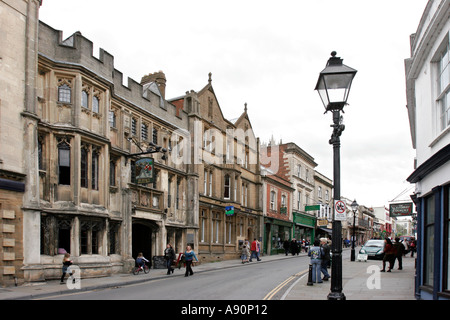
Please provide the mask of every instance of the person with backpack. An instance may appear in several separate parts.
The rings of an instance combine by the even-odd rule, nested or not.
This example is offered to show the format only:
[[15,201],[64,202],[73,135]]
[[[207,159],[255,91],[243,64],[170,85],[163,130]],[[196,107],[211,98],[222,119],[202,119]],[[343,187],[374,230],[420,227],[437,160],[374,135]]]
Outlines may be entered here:
[[321,278],[321,270],[322,258],[324,255],[323,249],[320,245],[319,239],[315,240],[313,246],[310,247],[308,253],[309,258],[310,256],[310,263],[312,266],[312,282],[315,283],[323,283],[322,279]]

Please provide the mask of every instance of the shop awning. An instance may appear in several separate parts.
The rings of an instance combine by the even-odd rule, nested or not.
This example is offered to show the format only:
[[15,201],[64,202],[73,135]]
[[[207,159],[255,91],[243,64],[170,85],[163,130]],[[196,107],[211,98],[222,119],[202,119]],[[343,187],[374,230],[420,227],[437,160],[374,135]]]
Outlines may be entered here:
[[332,234],[332,229],[330,229],[326,228],[322,227],[317,228],[327,233]]

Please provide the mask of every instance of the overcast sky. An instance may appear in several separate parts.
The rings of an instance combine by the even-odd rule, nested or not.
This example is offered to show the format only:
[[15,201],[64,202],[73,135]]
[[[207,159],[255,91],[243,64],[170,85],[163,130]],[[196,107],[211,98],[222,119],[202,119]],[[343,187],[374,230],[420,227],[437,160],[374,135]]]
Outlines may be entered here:
[[[281,0],[277,1],[257,0],[161,0],[157,1],[149,0],[44,0],[40,12],[40,20],[54,28],[63,31],[65,39],[77,30],[94,43],[94,55],[98,57],[98,48],[102,48],[114,56],[115,68],[139,83],[143,75],[162,70],[167,78],[166,99],[177,97],[189,90],[200,91],[208,82],[208,73],[212,72],[212,83],[224,116],[229,119],[237,118],[244,110],[244,103],[248,103],[248,112],[255,135],[267,143],[272,135],[277,142],[294,142],[312,156],[318,165],[315,169],[333,180],[333,148],[328,142],[331,136],[332,114],[326,114],[318,94],[314,89],[318,78],[333,50],[344,60],[344,64],[358,70],[343,115],[346,128],[341,137],[341,195],[369,207],[386,205],[411,185],[405,180],[413,171],[414,151],[412,147],[406,105],[404,59],[410,57],[409,36],[416,31],[428,0],[380,0],[374,1],[352,0]],[[409,199],[410,190],[397,200]]]

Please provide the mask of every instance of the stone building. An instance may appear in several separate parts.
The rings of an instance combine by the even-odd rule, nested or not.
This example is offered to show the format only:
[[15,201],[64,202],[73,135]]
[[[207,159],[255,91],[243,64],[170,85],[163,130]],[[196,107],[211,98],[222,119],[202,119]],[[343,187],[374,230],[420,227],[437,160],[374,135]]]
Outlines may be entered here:
[[39,202],[38,183],[37,157],[29,157],[37,154],[36,135],[36,127],[39,120],[36,116],[37,103],[35,94],[37,70],[37,52],[38,14],[41,1],[36,0],[20,1],[8,1],[0,0],[0,28],[2,32],[2,42],[0,46],[0,283],[7,284],[23,279],[23,273],[22,266],[33,258],[26,248],[26,244],[30,239],[26,228],[34,223],[34,212],[27,209]]
[[[180,252],[195,229],[194,218],[193,194],[188,192],[191,181],[186,164],[177,160],[182,151],[179,145],[183,139],[188,139],[188,115],[165,100],[165,75],[161,72],[145,76],[140,84],[129,78],[127,87],[123,85],[122,74],[114,68],[114,58],[101,48],[98,59],[92,55],[92,43],[78,32],[63,41],[59,32],[41,22],[39,32],[39,55],[37,95],[38,101],[36,116],[39,120],[37,128],[37,142],[39,174],[39,203],[33,208],[35,223],[29,232],[34,235],[33,240],[26,244],[35,257],[31,264],[34,271],[30,279],[55,277],[59,273],[60,253],[66,251],[74,257],[74,261],[82,270],[84,277],[128,270],[140,251],[148,258],[162,255],[166,244],[170,242]],[[138,181],[138,160],[152,155],[154,180]],[[167,152],[144,153],[148,151],[161,151],[163,147]]]
[[228,120],[224,118],[219,102],[213,87],[210,73],[207,85],[197,92],[192,90],[185,95],[170,100],[178,109],[187,112],[189,119],[189,130],[191,134],[191,155],[189,167],[198,178],[198,232],[195,242],[199,258],[203,261],[219,260],[239,257],[240,251],[240,246],[245,239],[261,239],[262,213],[260,201],[261,185],[259,171],[259,141],[254,135],[245,104],[244,111],[239,118]]
[[[144,76],[141,84],[129,78],[127,87],[123,85],[122,74],[114,68],[114,57],[101,48],[98,58],[93,56],[93,44],[78,32],[63,40],[61,32],[37,20],[40,1],[24,1],[20,2],[0,1],[3,26],[14,29],[7,46],[1,46],[2,71],[6,76],[1,78],[0,100],[2,109],[0,117],[1,147],[0,157],[1,269],[1,282],[7,284],[13,281],[36,281],[59,277],[63,252],[70,252],[83,277],[129,271],[139,251],[149,258],[162,255],[168,241],[179,251],[195,237],[198,203],[196,192],[198,178],[189,172],[189,167],[182,161],[183,153],[182,142],[189,139],[187,114],[165,100],[165,74],[160,72]],[[139,182],[135,172],[141,157],[153,157],[154,179]]]

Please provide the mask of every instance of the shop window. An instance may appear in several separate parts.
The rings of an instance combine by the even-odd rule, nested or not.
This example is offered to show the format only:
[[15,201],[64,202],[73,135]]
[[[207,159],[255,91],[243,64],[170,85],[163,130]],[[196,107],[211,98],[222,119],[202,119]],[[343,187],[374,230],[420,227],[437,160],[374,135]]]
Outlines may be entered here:
[[447,186],[444,190],[444,230],[445,234],[444,237],[445,241],[444,248],[445,248],[444,261],[444,290],[448,292],[450,291],[450,186]]
[[433,286],[434,274],[434,243],[435,215],[435,196],[433,195],[425,198],[425,209],[424,242],[424,284],[426,285]]

